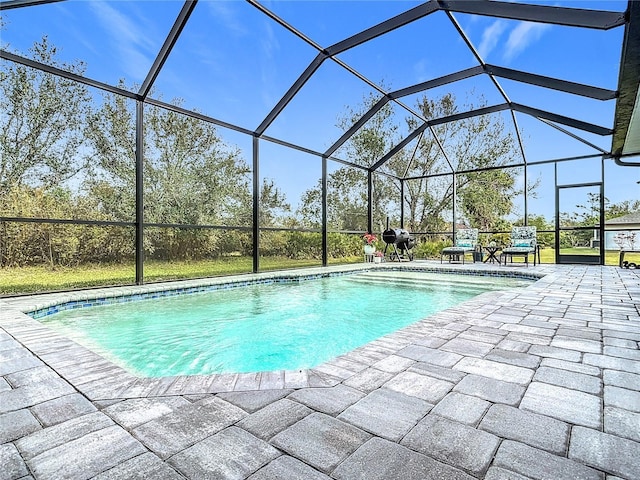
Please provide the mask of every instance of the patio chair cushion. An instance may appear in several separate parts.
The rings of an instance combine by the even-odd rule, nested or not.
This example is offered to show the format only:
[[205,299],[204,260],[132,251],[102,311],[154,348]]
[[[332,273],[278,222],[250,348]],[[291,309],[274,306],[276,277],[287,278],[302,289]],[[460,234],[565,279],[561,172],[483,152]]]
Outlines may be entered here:
[[472,247],[450,246],[452,247],[445,247],[442,251],[442,253],[463,253],[475,249]]
[[532,246],[532,241],[530,240],[525,241],[523,240],[519,240],[514,243],[513,247],[520,247],[531,248]]
[[512,228],[511,237],[511,245],[506,248],[510,250],[520,248],[525,250],[534,251],[537,245],[536,236],[537,230],[535,226],[518,226]]
[[514,246],[512,247],[505,247],[502,251],[502,253],[530,253],[534,250],[530,246],[524,247]]
[[478,229],[459,229],[456,234],[455,247],[463,248],[468,249],[474,249],[478,241]]

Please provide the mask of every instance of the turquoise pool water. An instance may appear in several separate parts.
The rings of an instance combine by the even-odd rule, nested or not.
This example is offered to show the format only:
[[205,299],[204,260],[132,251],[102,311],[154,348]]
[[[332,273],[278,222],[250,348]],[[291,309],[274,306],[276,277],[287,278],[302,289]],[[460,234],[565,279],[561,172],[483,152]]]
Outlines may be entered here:
[[47,317],[41,321],[125,368],[140,375],[155,377],[177,375],[254,372],[285,369],[290,370],[310,368],[439,311],[456,305],[484,291],[528,285],[531,281],[501,278],[402,272],[348,275],[286,284],[261,285],[66,311]]

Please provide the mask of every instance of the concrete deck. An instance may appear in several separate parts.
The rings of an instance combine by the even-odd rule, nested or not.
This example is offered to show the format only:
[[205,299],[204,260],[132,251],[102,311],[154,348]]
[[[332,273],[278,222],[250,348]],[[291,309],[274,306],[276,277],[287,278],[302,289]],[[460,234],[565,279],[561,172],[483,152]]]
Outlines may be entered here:
[[[488,293],[421,321],[308,371],[139,379],[21,313],[70,297],[66,294],[0,299],[0,479],[122,479],[126,478],[191,479],[480,479],[640,479],[640,272],[611,267],[543,265],[527,269],[547,275],[525,289]],[[509,271],[505,268],[474,264],[449,266],[445,268]]]

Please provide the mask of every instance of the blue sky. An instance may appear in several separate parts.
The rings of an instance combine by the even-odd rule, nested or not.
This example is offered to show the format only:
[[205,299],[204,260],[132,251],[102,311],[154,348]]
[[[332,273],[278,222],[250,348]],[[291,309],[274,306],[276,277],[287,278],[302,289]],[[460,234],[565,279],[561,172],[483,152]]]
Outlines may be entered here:
[[[318,52],[244,1],[200,1],[156,82],[154,95],[167,100],[182,98],[185,106],[251,130],[255,129]],[[129,86],[142,83],[183,3],[175,1],[68,1],[3,12],[2,47],[23,53],[45,34],[60,49],[59,58],[67,62],[85,60],[88,76],[114,85],[122,78]],[[487,63],[615,90],[623,28],[603,32],[460,14],[453,15]],[[374,82],[395,90],[478,64],[444,12],[438,12],[339,55],[340,59]],[[331,61],[326,61],[267,131],[267,135],[323,151],[341,135],[336,122],[348,105],[357,106],[371,88]],[[324,48],[421,3],[406,1],[269,1],[262,4]],[[601,102],[502,79],[498,80],[513,101],[611,128],[615,101]],[[321,169],[313,157],[263,143],[261,174],[274,179],[294,205],[304,190],[315,186]],[[525,115],[517,114],[529,161],[597,153],[592,149]],[[460,99],[482,94],[490,105],[504,101],[486,75],[429,91],[434,96],[451,91]],[[614,202],[628,197],[640,176],[639,169],[611,169],[609,176],[621,175],[616,188],[606,193]],[[624,12],[626,1],[557,1],[532,3]],[[251,139],[223,129],[225,140],[240,147],[250,160]],[[612,138],[574,131],[597,145],[609,149]],[[402,99],[412,106],[417,96]],[[406,115],[401,109],[396,109],[399,120]],[[548,198],[546,204],[539,209],[548,211]]]

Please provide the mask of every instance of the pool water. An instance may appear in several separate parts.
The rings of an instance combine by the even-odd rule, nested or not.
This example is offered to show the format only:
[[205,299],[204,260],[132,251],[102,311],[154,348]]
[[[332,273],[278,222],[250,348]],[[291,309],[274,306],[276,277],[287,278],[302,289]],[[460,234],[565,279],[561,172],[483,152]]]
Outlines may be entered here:
[[260,285],[66,311],[41,319],[44,323],[138,375],[154,377],[181,375],[251,372],[310,368],[442,310],[456,305],[482,292],[527,285],[532,282],[514,279],[421,273],[372,272],[283,284]]

